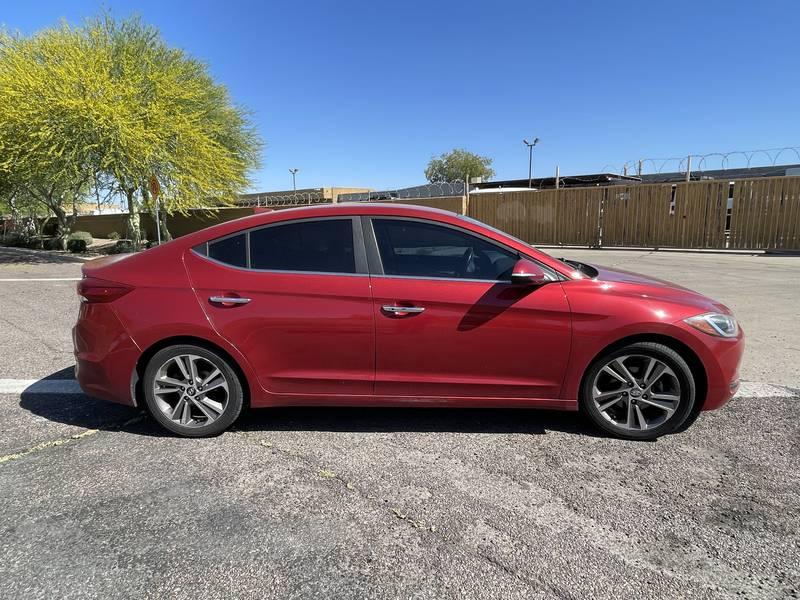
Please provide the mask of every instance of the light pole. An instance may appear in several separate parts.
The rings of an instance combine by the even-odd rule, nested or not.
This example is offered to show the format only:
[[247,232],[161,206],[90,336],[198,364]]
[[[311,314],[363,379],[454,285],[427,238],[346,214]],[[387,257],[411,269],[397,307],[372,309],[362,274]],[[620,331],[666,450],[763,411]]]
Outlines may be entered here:
[[526,139],[523,140],[529,150],[529,178],[528,176],[529,182],[529,188],[532,188],[532,159],[533,147],[537,145],[540,141],[538,137],[535,137],[531,143]]
[[293,201],[297,202],[296,201],[296,173],[300,170],[296,168],[289,169],[290,174],[291,172],[293,183]]

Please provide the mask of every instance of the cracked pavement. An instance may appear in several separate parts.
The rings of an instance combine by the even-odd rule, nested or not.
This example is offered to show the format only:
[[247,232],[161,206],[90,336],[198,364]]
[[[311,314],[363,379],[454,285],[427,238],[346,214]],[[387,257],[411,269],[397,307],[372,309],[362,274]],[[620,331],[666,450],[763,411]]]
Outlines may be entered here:
[[[552,254],[616,264],[683,283],[710,294],[734,308],[749,334],[744,379],[775,384],[763,393],[736,399],[720,411],[703,414],[688,431],[647,444],[604,438],[574,414],[518,410],[280,408],[249,412],[231,431],[213,439],[189,440],[170,436],[135,409],[99,402],[85,396],[27,392],[0,395],[0,596],[12,598],[161,598],[585,598],[781,598],[800,597],[800,427],[797,417],[800,382],[792,349],[800,348],[796,303],[799,258],[562,250]],[[78,307],[73,282],[0,282],[0,378],[71,378],[70,330]],[[80,263],[32,261],[0,248],[0,278],[78,276]]]

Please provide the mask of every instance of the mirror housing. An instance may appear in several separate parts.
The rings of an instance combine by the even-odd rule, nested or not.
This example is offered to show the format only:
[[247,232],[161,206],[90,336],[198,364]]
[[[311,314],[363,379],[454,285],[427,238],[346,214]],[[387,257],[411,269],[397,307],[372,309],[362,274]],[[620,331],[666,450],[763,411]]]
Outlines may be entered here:
[[512,283],[523,285],[542,285],[549,281],[545,272],[538,264],[526,259],[519,259],[515,264],[512,271],[511,278]]

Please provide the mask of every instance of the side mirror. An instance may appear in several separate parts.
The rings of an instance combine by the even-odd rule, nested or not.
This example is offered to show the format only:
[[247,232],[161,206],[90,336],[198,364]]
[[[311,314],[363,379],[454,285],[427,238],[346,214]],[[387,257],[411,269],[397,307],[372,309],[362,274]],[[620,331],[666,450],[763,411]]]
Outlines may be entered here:
[[545,272],[538,264],[526,259],[520,259],[515,264],[512,271],[511,278],[512,283],[524,285],[541,285],[548,282],[549,280]]

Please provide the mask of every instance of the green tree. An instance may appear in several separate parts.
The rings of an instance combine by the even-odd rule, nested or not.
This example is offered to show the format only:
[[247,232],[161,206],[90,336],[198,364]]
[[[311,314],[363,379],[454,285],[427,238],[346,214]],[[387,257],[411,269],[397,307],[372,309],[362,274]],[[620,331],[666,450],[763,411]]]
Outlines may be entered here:
[[8,179],[18,195],[34,199],[56,216],[62,247],[68,231],[75,204],[85,190],[89,179],[88,165],[94,151],[89,133],[81,121],[70,117],[81,110],[81,105],[70,102],[76,97],[76,90],[89,74],[87,49],[74,32],[63,26],[43,35],[30,38],[0,33],[0,175]]
[[112,86],[125,98],[115,113],[116,139],[105,137],[102,155],[107,158],[105,168],[112,173],[128,203],[134,241],[138,241],[138,200],[145,205],[152,205],[146,192],[151,175],[157,177],[161,191],[159,200],[168,212],[182,212],[191,207],[232,203],[248,183],[248,173],[257,165],[261,146],[247,112],[233,104],[225,88],[213,81],[204,64],[165,44],[156,30],[136,18],[118,23],[106,16],[87,25],[88,36],[94,40],[101,54],[108,56]]
[[225,88],[214,82],[204,64],[165,44],[158,31],[135,18],[118,22],[106,15],[75,29],[66,24],[40,32],[29,38],[5,34],[0,41],[0,168],[33,192],[57,215],[64,236],[69,227],[69,209],[93,182],[104,181],[126,199],[133,242],[138,246],[140,235],[138,210],[149,203],[146,192],[151,177],[158,179],[163,207],[167,212],[184,212],[191,207],[230,204],[248,184],[248,174],[258,163],[261,145],[247,112],[233,104]]
[[425,176],[428,181],[433,183],[463,181],[465,178],[482,177],[487,180],[494,176],[495,172],[491,167],[492,159],[475,154],[463,149],[455,149],[448,153],[444,153],[437,157],[431,158],[425,171]]

